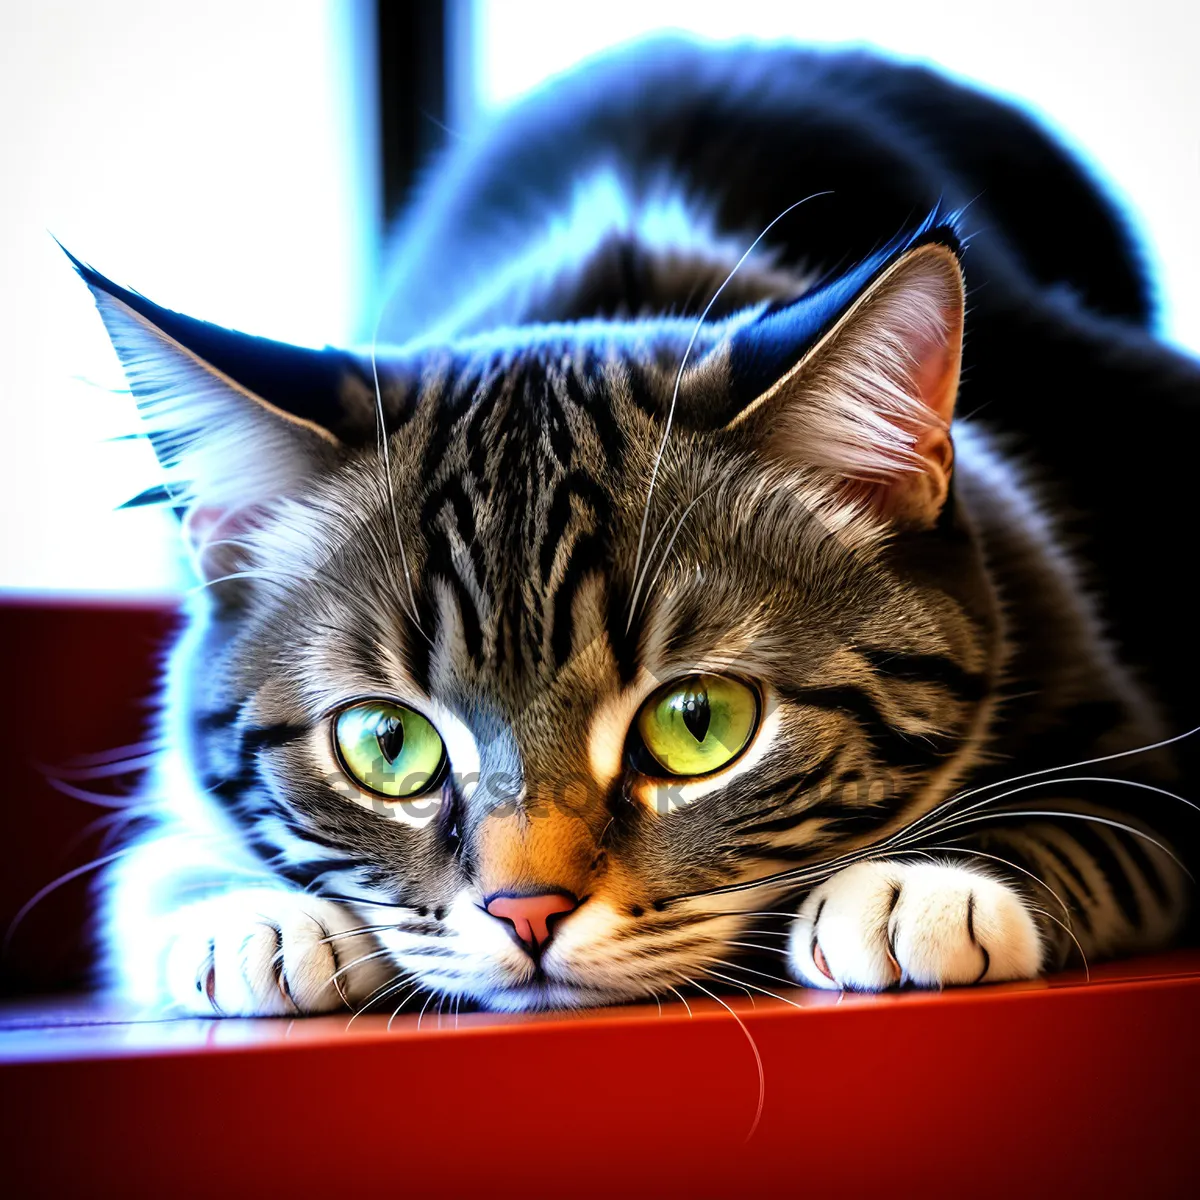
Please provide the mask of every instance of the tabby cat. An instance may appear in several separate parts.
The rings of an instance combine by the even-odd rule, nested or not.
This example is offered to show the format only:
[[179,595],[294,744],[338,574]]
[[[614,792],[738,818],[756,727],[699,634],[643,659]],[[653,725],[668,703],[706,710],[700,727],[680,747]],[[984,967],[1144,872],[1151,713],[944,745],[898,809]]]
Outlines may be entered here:
[[167,675],[163,754],[147,797],[154,814],[107,877],[106,947],[115,985],[163,1011],[253,1015],[453,1003],[512,1010],[806,985],[867,990],[1025,979],[1064,964],[1169,945],[1187,913],[1187,808],[1169,738],[1185,730],[1194,655],[1173,520],[1189,515],[1197,367],[1155,340],[1147,283],[1121,218],[1076,163],[1020,111],[922,70],[861,54],[743,46],[717,49],[671,38],[601,57],[539,91],[443,157],[424,184],[395,240],[390,300],[373,350],[308,350],[232,332],[159,307],[77,261],[128,374],[202,580]]

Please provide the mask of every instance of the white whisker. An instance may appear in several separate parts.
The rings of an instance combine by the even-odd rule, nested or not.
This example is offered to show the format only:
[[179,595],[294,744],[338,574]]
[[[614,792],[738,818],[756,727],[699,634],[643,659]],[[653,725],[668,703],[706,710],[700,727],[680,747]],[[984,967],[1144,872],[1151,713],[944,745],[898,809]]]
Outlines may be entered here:
[[344,966],[337,969],[331,977],[331,981],[335,979],[339,979],[349,971],[355,967],[365,962],[377,959],[381,957],[388,956],[392,953],[389,949],[380,949],[354,959],[349,963]]
[[359,1009],[352,1015],[345,1028],[347,1032],[355,1020],[370,1008],[373,1004],[403,987],[412,979],[411,972],[401,971],[391,977],[370,994]]
[[[702,498],[714,490],[715,484],[703,490],[692,499],[683,511],[667,544],[663,551],[653,578],[646,590],[646,598],[651,595],[669,558],[677,538],[688,516]],[[627,623],[627,633],[636,611],[631,605],[630,619]],[[647,555],[647,571],[651,562],[651,556]]]
[[1084,968],[1086,981],[1090,984],[1090,969],[1086,955],[1081,944],[1070,926],[1066,924],[1049,912],[1039,907],[1030,905],[1030,909],[1058,925],[1071,939],[1079,952]]
[[1044,889],[1057,901],[1062,908],[1068,922],[1072,920],[1069,907],[1058,892],[1037,875],[998,855],[987,853],[972,848],[948,844],[928,847],[932,850],[965,854],[998,862],[1027,876]]
[[85,874],[103,867],[139,849],[138,845],[131,845],[96,859],[64,873],[40,889],[27,901],[22,905],[8,925],[0,950],[0,954],[7,954],[13,938],[18,928],[29,913],[41,900],[64,885]]
[[426,1010],[436,994],[437,993],[431,990],[429,995],[421,1009],[418,1017],[416,1029],[419,1032],[424,1014]]
[[[764,995],[782,1002],[794,1008],[800,1009],[804,1007],[795,1001],[755,984],[743,984],[714,970],[708,969],[707,974],[726,981],[744,989],[748,987]],[[739,969],[736,964],[724,963],[726,967]],[[719,962],[722,960],[713,960]]]
[[754,1119],[744,1140],[744,1144],[749,1142],[760,1124],[765,1100],[765,1073],[762,1058],[754,1038],[740,1017],[726,1002],[693,979],[689,979],[688,982],[724,1008],[736,1022],[749,1043],[754,1054],[758,1075],[758,1100]]
[[[390,1016],[385,1027],[385,1032],[390,1032],[394,1022],[408,1001],[422,990],[422,985],[419,984],[405,995]],[[430,993],[431,998],[434,993]]]
[[1131,787],[1168,797],[1200,812],[1200,806],[1184,797],[1167,789],[1138,781],[1105,776],[1067,776],[1041,779],[978,801],[964,809],[951,812],[932,825],[919,830],[920,825],[936,812],[946,809],[972,793],[965,793],[948,801],[924,816],[901,832],[901,840],[911,840],[909,835],[919,831],[921,836],[938,832],[952,819],[963,817],[1004,800],[1011,796],[1039,788],[1054,785],[1080,783],[1100,783]]
[[[767,946],[755,943],[748,943],[740,941],[726,941],[724,945],[750,949],[765,953],[783,954],[784,952],[779,947]],[[781,936],[790,936],[783,933]]]
[[1009,784],[1066,771],[1150,752],[1176,744],[1200,732],[1200,726],[1196,726],[1183,733],[1149,744],[1118,752],[1013,776],[1004,780],[982,785],[964,792],[952,799],[958,800],[965,799],[994,787],[1003,787]]
[[672,992],[681,1002],[687,1012],[689,1019],[691,1019],[693,1015],[691,1008],[686,998],[672,985],[666,985],[668,990]]
[[337,940],[353,936],[362,936],[377,932],[399,929],[399,924],[379,924],[363,926],[330,934],[326,937],[319,940],[318,944],[329,944]]
[[696,322],[678,368],[663,433],[651,472],[635,556],[633,578],[637,579],[642,558],[646,531],[654,489],[660,465],[668,443],[676,409],[680,388],[689,357],[706,319],[720,296],[746,261],[774,226],[796,209],[813,199],[832,193],[827,190],[809,195],[785,208],[761,230],[713,294]]
[[378,332],[378,323],[373,335],[370,352],[377,421],[378,444],[383,460],[386,486],[395,536],[407,587],[408,610],[415,627],[429,640],[420,624],[406,552],[401,534],[390,463],[390,452],[377,365],[376,351]]
[[974,817],[949,825],[949,830],[1014,816],[1023,817],[1067,818],[1094,822],[1118,829],[1149,842],[1173,860],[1188,877],[1195,883],[1194,877],[1178,856],[1160,841],[1144,831],[1135,827],[1113,819],[1092,814],[1059,810],[1003,810],[998,813]]
[[632,614],[636,609],[642,585],[644,581],[649,562],[658,546],[678,508],[676,504],[670,511],[657,532],[648,552],[646,568],[639,574],[634,575],[634,585],[630,599],[630,609],[627,621],[626,631],[628,632],[632,618]]

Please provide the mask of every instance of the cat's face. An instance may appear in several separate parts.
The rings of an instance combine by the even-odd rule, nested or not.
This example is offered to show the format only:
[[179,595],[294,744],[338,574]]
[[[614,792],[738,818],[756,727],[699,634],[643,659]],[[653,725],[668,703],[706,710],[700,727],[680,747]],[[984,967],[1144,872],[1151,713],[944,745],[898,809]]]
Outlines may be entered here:
[[[389,432],[386,444],[369,435],[375,394],[360,375],[341,384],[341,425],[282,419],[257,391],[249,423],[191,450],[194,474],[209,470],[187,517],[215,603],[206,634],[196,641],[182,726],[198,786],[225,805],[249,844],[300,886],[359,900],[396,966],[424,985],[495,1007],[570,1006],[649,996],[717,973],[745,939],[746,913],[767,912],[806,882],[800,871],[889,836],[942,796],[972,757],[984,714],[991,649],[981,577],[969,533],[944,506],[949,446],[936,415],[957,382],[956,268],[949,284],[949,253],[926,247],[861,298],[768,388],[741,396],[761,363],[747,356],[746,325],[714,330],[697,348],[664,437],[682,345],[677,334],[545,331],[516,346],[427,351],[381,367],[379,399]],[[277,494],[231,504],[231,456],[242,470],[270,474]],[[907,334],[909,363],[891,376],[870,358]],[[934,413],[924,428],[904,424],[897,409],[918,399]],[[868,414],[853,390],[893,390]],[[874,466],[831,464],[839,452]]]

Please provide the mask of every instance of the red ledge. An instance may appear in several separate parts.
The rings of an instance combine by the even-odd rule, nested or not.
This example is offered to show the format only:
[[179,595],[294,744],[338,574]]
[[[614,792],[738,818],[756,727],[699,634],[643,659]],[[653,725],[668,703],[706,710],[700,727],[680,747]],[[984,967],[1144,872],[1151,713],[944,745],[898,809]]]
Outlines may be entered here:
[[[810,1193],[946,1196],[1193,1195],[1200,1162],[1194,1127],[1200,1107],[1200,954],[1182,953],[1095,968],[1090,983],[1075,973],[1028,984],[866,997],[780,989],[785,999],[727,1000],[742,1024],[716,1002],[633,1007],[575,1014],[473,1015],[388,1018],[147,1022],[92,1004],[12,1007],[0,1019],[5,1179],[20,1182],[19,1195],[60,1195],[71,1189],[127,1196],[409,1195],[432,1190],[447,1196],[729,1196]],[[759,1072],[750,1037],[763,1063],[762,1118],[746,1143],[759,1103]]]

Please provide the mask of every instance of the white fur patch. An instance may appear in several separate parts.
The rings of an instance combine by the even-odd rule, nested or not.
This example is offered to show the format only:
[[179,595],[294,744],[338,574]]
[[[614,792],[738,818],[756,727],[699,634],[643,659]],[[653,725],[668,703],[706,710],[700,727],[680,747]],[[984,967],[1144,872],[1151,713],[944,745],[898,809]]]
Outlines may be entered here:
[[1042,966],[1043,951],[1037,927],[1018,894],[1005,884],[975,870],[934,862],[861,862],[838,873],[808,895],[790,932],[788,959],[794,976],[812,987],[880,991],[905,982],[926,987],[1032,978]]
[[237,889],[184,907],[166,917],[170,927],[161,931],[163,997],[174,1011],[199,1015],[292,1015],[332,1011],[362,1002],[388,975],[384,953],[372,958],[379,946],[369,934],[344,935],[364,924],[347,906],[329,900],[279,888]]

